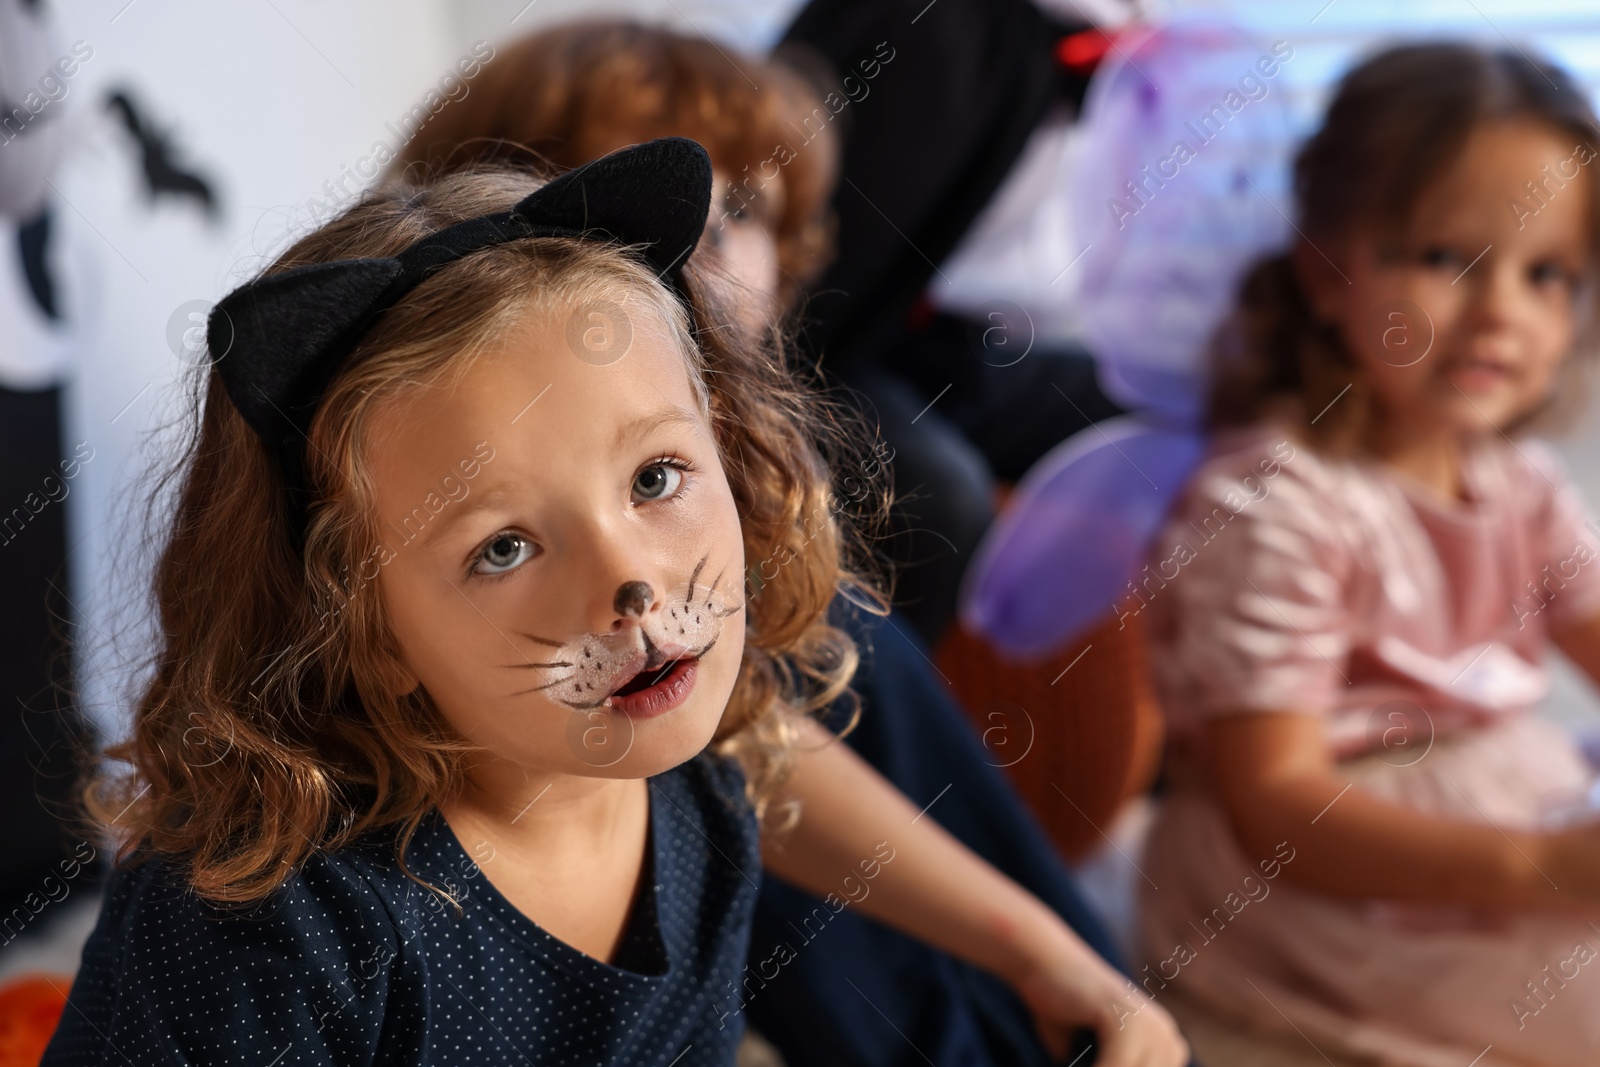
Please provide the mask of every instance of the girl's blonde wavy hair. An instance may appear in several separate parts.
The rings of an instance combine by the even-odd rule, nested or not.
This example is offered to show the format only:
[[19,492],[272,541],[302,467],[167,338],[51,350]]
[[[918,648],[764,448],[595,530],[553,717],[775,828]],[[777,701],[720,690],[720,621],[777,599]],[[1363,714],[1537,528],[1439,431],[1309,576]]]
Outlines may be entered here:
[[[711,426],[741,520],[747,566],[780,558],[786,563],[745,583],[746,641],[740,673],[712,747],[744,764],[751,801],[769,824],[794,811],[768,802],[791,767],[796,720],[844,700],[853,718],[860,701],[848,687],[859,658],[852,638],[827,622],[827,607],[840,591],[878,615],[888,610],[863,533],[880,525],[890,497],[886,477],[872,481],[878,491],[846,508],[831,492],[831,472],[868,461],[861,421],[798,374],[778,330],[758,338],[733,327],[693,256],[684,271],[689,306],[626,249],[593,241],[533,237],[475,252],[438,271],[374,324],[331,382],[310,429],[306,472],[315,498],[303,534],[295,525],[278,464],[229,400],[214,369],[197,376],[186,457],[156,487],[175,490],[176,506],[153,577],[159,627],[152,674],[136,704],[130,736],[109,748],[82,791],[92,834],[116,849],[119,866],[159,853],[180,865],[194,891],[220,905],[258,902],[315,851],[340,849],[371,830],[394,828],[398,862],[422,817],[458,787],[470,743],[450,730],[423,690],[395,698],[385,681],[384,650],[394,647],[376,589],[364,592],[359,563],[378,542],[362,438],[374,410],[408,390],[456,376],[526,312],[604,298],[662,318],[678,341]],[[524,171],[486,165],[423,182],[387,184],[286,251],[265,273],[344,258],[388,256],[454,222],[506,209],[542,184]]]

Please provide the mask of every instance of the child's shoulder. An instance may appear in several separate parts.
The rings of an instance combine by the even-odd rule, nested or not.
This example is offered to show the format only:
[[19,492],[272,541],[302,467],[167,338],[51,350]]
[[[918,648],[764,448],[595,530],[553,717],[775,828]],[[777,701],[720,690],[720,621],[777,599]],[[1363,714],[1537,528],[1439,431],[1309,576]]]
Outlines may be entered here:
[[1279,464],[1298,463],[1303,459],[1312,459],[1313,464],[1301,464],[1302,468],[1316,464],[1319,458],[1290,427],[1277,421],[1265,421],[1248,425],[1227,428],[1211,434],[1197,473],[1217,473],[1230,472],[1242,475],[1271,465],[1270,460],[1276,460]]
[[[1274,420],[1217,432],[1175,504],[1172,519],[1177,522],[1221,524],[1238,518],[1265,537],[1289,532],[1321,545],[1355,546],[1370,542],[1376,529],[1408,524],[1415,509],[1431,514],[1439,508],[1421,506],[1432,499],[1399,472],[1374,459],[1361,456],[1327,456],[1290,425]],[[1463,478],[1481,514],[1495,515],[1536,532],[1552,524],[1568,526],[1587,518],[1587,505],[1556,450],[1541,439],[1493,436],[1474,441],[1463,458]]]
[[260,900],[242,904],[214,900],[200,894],[186,879],[184,858],[150,853],[112,873],[100,923],[118,926],[122,944],[165,955],[194,951],[217,952],[234,947],[254,953],[279,952],[302,959],[304,953],[332,952],[336,944],[347,949],[366,949],[397,940],[385,898],[399,872],[382,864],[375,841],[348,848],[312,853]]
[[1490,490],[1537,499],[1545,499],[1562,492],[1577,492],[1567,465],[1553,445],[1536,437],[1521,437],[1515,440],[1497,437],[1480,442],[1474,453],[1474,462]]
[[[1207,512],[1220,504],[1234,514],[1241,514],[1247,506],[1258,514],[1277,511],[1286,502],[1302,508],[1308,501],[1308,494],[1324,498],[1334,495],[1357,472],[1348,465],[1324,457],[1286,424],[1271,421],[1219,431],[1209,441],[1204,455],[1190,478],[1186,495],[1191,506]],[[1256,506],[1270,500],[1274,502],[1265,508]]]
[[388,1012],[420,1010],[425,1005],[415,967],[406,966],[407,947],[372,876],[377,868],[357,849],[314,854],[262,899],[247,905],[223,904],[199,895],[186,879],[183,858],[151,853],[112,872],[97,923],[85,946],[67,1009],[42,1063],[49,1066],[110,1061],[112,1048],[136,1062],[209,1062],[234,1045],[280,1050],[292,1042],[303,1051],[300,1062],[370,1062],[380,1049],[405,1041]]

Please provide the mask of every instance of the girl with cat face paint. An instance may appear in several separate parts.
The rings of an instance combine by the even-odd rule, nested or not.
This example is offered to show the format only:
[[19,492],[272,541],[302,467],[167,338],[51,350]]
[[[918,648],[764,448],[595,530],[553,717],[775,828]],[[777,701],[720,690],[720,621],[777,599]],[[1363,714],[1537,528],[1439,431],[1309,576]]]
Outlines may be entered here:
[[[506,169],[472,169],[419,186],[389,185],[290,249],[263,277],[222,300],[210,318],[211,371],[156,587],[165,644],[127,740],[110,751],[132,771],[98,777],[86,796],[122,859],[46,1065],[98,1062],[112,1049],[141,1063],[230,1062],[241,1045],[302,1063],[402,1062],[732,1064],[743,1023],[723,998],[740,979],[761,869],[820,894],[872,857],[891,855],[855,907],[1005,978],[1019,991],[1053,1049],[1082,1027],[1098,1031],[1102,1065],[1178,1065],[1184,1048],[1165,1012],[1137,997],[1053,912],[956,842],[811,717],[846,693],[858,651],[825,617],[838,594],[883,608],[883,598],[853,565],[859,550],[829,504],[828,453],[848,446],[780,349],[758,346],[683,263],[706,225],[712,169],[698,144],[670,138],[618,152],[546,183]],[[349,562],[411,517],[443,473],[485,441],[494,451],[470,490],[382,563],[372,594],[350,595]],[[757,586],[746,569],[785,548],[791,560]]]

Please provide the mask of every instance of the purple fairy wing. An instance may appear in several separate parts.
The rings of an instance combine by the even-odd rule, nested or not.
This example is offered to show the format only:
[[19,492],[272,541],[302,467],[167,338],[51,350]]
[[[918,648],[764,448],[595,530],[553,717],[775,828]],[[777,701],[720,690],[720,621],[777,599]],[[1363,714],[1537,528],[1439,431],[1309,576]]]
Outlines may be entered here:
[[1170,504],[1200,461],[1205,440],[1193,432],[1158,427],[1137,416],[1126,416],[1085,429],[1054,448],[1024,476],[1011,503],[981,543],[963,581],[959,613],[964,626],[1018,657],[1042,655],[1113,610],[1139,566]]
[[1086,337],[1099,359],[1103,385],[1125,407],[1152,410],[1183,422],[1193,421],[1202,400],[1206,349],[1211,335],[1232,303],[1240,274],[1258,256],[1284,246],[1290,233],[1287,159],[1291,141],[1286,64],[1293,64],[1292,46],[1257,43],[1238,28],[1212,18],[1186,18],[1119,38],[1090,87],[1081,124],[1085,141],[1072,185],[1073,219],[1087,246],[1081,269],[1073,274]]

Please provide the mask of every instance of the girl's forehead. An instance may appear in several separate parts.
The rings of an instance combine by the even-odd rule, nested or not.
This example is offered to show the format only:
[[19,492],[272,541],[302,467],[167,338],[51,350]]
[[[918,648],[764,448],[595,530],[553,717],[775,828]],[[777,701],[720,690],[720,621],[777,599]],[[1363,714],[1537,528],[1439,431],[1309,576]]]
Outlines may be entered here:
[[[1530,120],[1506,120],[1479,124],[1469,135],[1448,165],[1441,169],[1421,198],[1421,204],[1438,203],[1441,198],[1468,200],[1528,196],[1530,182],[1536,185],[1567,159],[1571,165],[1563,183],[1585,171],[1576,154],[1575,138],[1554,126]],[[1503,201],[1497,205],[1504,211]]]
[[[1471,225],[1515,232],[1518,237],[1567,236],[1583,244],[1585,227],[1571,224],[1589,208],[1593,152],[1568,133],[1544,122],[1510,120],[1483,124],[1473,131],[1451,162],[1439,170],[1416,195],[1400,229],[1412,231]],[[1557,208],[1544,219],[1536,219],[1534,211],[1518,211],[1518,204]]]
[[623,447],[635,429],[653,420],[652,431],[690,428],[709,433],[693,378],[694,366],[679,337],[648,304],[599,298],[546,306],[515,318],[502,334],[469,359],[456,375],[401,393],[375,411],[368,455],[382,468],[385,459],[432,458],[487,442],[490,447],[513,447],[567,458]]
[[687,403],[694,398],[693,378],[695,357],[687,339],[667,321],[662,309],[637,295],[607,293],[547,304],[519,317],[484,354],[485,387],[492,389],[496,383],[543,382],[562,404],[591,405],[610,410],[620,398],[635,392]]

